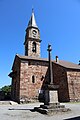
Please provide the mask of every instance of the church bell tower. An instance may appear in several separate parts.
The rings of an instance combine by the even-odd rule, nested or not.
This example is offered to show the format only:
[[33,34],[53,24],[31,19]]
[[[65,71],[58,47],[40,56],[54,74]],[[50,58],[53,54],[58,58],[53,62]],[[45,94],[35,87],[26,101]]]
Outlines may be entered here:
[[26,30],[25,41],[24,43],[25,47],[25,55],[31,57],[40,57],[40,41],[41,43],[40,36],[40,32],[36,23],[34,12],[32,9],[32,14],[28,24],[28,26]]

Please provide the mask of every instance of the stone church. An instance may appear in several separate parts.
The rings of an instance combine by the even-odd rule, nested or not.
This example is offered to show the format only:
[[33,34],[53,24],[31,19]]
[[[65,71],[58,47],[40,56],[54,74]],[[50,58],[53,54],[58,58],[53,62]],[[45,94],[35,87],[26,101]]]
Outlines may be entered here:
[[[12,68],[12,72],[8,75],[12,78],[12,89],[11,93],[12,97],[12,100],[16,101],[20,103],[22,101],[29,102],[38,101],[44,101],[44,86],[47,82],[49,78],[49,70],[48,68],[49,64],[48,59],[46,59],[40,58],[40,46],[41,42],[40,37],[40,31],[36,23],[34,12],[33,10],[32,13],[32,14],[27,27],[26,32],[24,44],[25,48],[25,54],[24,56],[16,54],[15,57]],[[58,94],[58,101],[60,102],[79,101],[80,101],[80,65],[69,62],[63,60],[59,60],[58,56],[56,56],[56,59],[51,61],[52,62],[53,76],[54,79],[53,80],[55,85],[59,85]]]

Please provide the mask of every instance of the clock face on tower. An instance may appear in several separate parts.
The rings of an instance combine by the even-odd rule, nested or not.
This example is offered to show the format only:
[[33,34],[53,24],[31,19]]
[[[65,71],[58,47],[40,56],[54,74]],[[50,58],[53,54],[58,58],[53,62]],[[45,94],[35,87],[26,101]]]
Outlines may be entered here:
[[37,32],[38,31],[34,30],[32,32],[34,38],[36,36]]

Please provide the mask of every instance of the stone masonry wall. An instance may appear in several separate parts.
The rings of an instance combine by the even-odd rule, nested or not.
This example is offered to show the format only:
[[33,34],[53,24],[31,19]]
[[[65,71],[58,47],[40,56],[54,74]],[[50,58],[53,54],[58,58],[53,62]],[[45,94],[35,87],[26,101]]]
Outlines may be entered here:
[[68,87],[67,78],[66,69],[63,67],[55,63],[53,64],[54,78],[54,83],[59,85],[58,94],[58,98],[59,102],[69,101],[69,96]]
[[[47,72],[48,67],[48,63],[46,62],[38,61],[34,61],[31,60],[27,61],[21,61],[21,66],[20,71],[21,69],[20,76],[20,99],[23,99],[27,101],[31,101],[32,99],[37,100],[39,96],[39,93],[42,88],[43,83],[45,78],[45,76]],[[32,76],[34,76],[34,84],[32,81]]]
[[12,100],[19,102],[19,98],[20,84],[20,60],[18,58],[17,56],[16,59],[14,63],[13,70],[12,68],[13,72],[16,72],[14,76],[13,78],[12,76],[12,83],[11,92],[11,96]]
[[[20,60],[20,59],[16,57],[13,68],[13,72],[15,72],[16,70],[17,74],[12,78],[12,99],[16,101],[23,100],[28,101],[32,101],[38,100],[38,98],[41,91],[42,93],[41,89],[42,91],[44,88],[45,81],[48,81],[48,63],[47,61],[31,60]],[[70,69],[67,69],[55,63],[53,63],[53,72],[54,84],[59,85],[58,94],[58,98],[59,102],[72,101],[80,101],[80,72],[76,70],[75,71]]]
[[76,70],[77,71],[68,71],[67,74],[68,83],[69,93],[70,101],[80,101],[80,72]]

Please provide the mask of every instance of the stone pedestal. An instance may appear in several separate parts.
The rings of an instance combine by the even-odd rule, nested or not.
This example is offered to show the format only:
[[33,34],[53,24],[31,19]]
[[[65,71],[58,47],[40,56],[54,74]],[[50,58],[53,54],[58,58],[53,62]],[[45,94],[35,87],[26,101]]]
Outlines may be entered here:
[[37,108],[36,106],[35,110],[41,113],[46,114],[53,114],[59,112],[65,112],[69,110],[67,109],[66,109],[64,105],[60,105],[60,103],[58,101],[58,96],[57,92],[59,88],[59,85],[55,85],[53,82],[54,78],[53,77],[53,72],[51,58],[51,54],[50,53],[52,49],[51,50],[51,45],[48,45],[48,49],[47,49],[49,53],[49,77],[48,84],[47,82],[44,86],[44,105],[42,105],[39,107]]
[[58,103],[58,91],[59,85],[50,84],[46,84],[45,87],[44,96],[45,98],[44,105],[49,105],[51,103]]
[[53,91],[49,91],[49,95],[50,99],[49,103],[58,103],[58,95],[57,90]]
[[44,101],[44,105],[49,105],[49,100],[50,102],[49,95],[49,90],[45,90],[44,94],[45,100]]
[[34,110],[39,112],[43,114],[46,114],[50,115],[60,112],[62,112],[60,113],[64,112],[62,113],[67,112],[71,110],[67,108],[65,108],[65,105],[60,105],[60,103],[58,101],[58,89],[57,91],[58,86],[54,85],[50,84],[52,85],[47,85],[45,91],[44,92],[45,102],[44,100],[44,105],[40,105],[40,107],[35,107],[35,109]]
[[44,94],[45,98],[44,104],[46,105],[49,105],[51,103],[58,103],[58,95],[57,90],[52,91],[54,90],[45,90],[45,96]]

